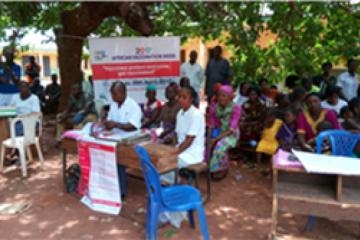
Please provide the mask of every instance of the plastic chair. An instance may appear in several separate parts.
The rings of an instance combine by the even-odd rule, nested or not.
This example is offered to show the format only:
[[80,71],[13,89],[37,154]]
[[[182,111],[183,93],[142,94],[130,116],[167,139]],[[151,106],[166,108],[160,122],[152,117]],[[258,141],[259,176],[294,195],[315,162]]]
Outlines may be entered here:
[[[353,134],[347,131],[343,130],[329,130],[321,133],[317,136],[316,143],[316,152],[321,154],[323,149],[323,144],[325,140],[329,140],[331,148],[331,154],[335,156],[341,156],[352,157],[354,149],[356,145],[360,139],[360,134]],[[312,216],[308,216],[308,221],[305,227],[307,231],[312,231],[313,228],[316,221],[316,217]]]
[[360,139],[360,134],[353,134],[347,131],[341,130],[329,130],[323,132],[318,135],[316,145],[316,151],[317,153],[321,153],[322,149],[322,145],[325,140],[329,138],[331,149],[331,154],[335,156],[343,156],[352,157],[353,155],[353,151],[357,143]]
[[202,203],[201,193],[195,188],[191,186],[181,185],[165,187],[161,186],[158,172],[153,165],[147,152],[144,148],[137,145],[135,149],[140,159],[148,194],[147,218],[146,231],[146,239],[150,239],[155,240],[157,237],[157,232],[158,218],[160,213],[165,211],[172,212],[187,211],[188,213],[190,223],[192,227],[194,227],[193,210],[197,210],[202,234],[204,240],[210,239],[209,238],[205,213]]
[[[32,162],[33,159],[31,151],[30,146],[31,145],[35,144],[40,161],[43,167],[44,160],[42,152],[40,146],[40,138],[42,131],[42,113],[32,113],[25,116],[15,118],[10,120],[10,129],[11,137],[3,141],[1,146],[0,161],[0,171],[3,171],[3,165],[5,156],[5,152],[6,148],[15,148],[19,151],[22,173],[22,177],[27,177],[26,156],[25,151]],[[15,126],[17,122],[22,122],[24,135],[19,137],[16,136]],[[39,123],[39,133],[37,137],[36,133],[37,131],[36,127]]]

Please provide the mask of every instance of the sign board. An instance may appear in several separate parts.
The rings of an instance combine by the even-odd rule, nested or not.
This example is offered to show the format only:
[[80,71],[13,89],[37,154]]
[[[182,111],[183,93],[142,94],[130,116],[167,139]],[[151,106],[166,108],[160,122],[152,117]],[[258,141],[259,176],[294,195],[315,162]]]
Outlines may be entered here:
[[160,100],[165,101],[164,90],[169,83],[176,81],[177,82],[180,75],[180,37],[130,37],[128,38],[93,38],[89,40],[90,48],[90,58],[92,67],[95,99],[102,99],[108,102],[111,101],[110,87],[113,82],[118,81],[122,81],[127,85],[128,95],[139,103],[143,103],[146,101],[145,92],[147,85],[152,84],[157,85],[157,96]]

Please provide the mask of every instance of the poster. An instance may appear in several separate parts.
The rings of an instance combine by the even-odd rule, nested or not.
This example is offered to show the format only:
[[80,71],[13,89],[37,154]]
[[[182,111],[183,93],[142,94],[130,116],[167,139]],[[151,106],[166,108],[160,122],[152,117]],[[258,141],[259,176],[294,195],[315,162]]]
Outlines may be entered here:
[[86,137],[78,141],[79,162],[81,170],[81,175],[78,187],[78,192],[83,196],[81,200],[83,203],[93,210],[106,213],[117,215],[120,213],[121,207],[121,202],[118,173],[117,171],[116,148],[116,143],[101,141]]
[[173,81],[177,82],[180,75],[180,41],[179,37],[131,37],[127,38],[92,38],[89,40],[90,50],[90,57],[93,74],[93,78],[95,99],[102,99],[108,102],[111,100],[110,87],[114,81],[123,81],[127,86],[129,96],[139,103],[146,102],[145,91],[147,84],[153,84],[157,86],[157,95],[160,100],[165,101],[164,90],[167,85]]

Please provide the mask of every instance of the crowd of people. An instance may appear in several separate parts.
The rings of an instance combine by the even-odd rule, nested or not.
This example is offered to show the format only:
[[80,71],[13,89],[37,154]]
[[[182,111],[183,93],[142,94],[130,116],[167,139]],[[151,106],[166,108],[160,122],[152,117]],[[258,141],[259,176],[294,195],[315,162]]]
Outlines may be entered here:
[[[327,62],[322,65],[323,73],[311,78],[292,75],[285,79],[285,88],[281,91],[266,78],[251,82],[242,82],[235,92],[230,84],[233,77],[229,62],[222,57],[222,48],[216,46],[205,70],[197,62],[197,51],[191,51],[189,61],[182,64],[179,84],[173,82],[165,88],[166,102],[161,102],[157,97],[157,89],[155,85],[148,85],[145,92],[147,100],[144,104],[139,105],[127,95],[126,85],[121,82],[115,82],[110,89],[113,103],[104,107],[99,117],[95,107],[91,81],[80,81],[72,86],[67,108],[61,113],[57,113],[57,132],[56,137],[59,142],[65,129],[80,128],[88,122],[95,122],[98,118],[107,130],[119,129],[125,131],[132,131],[140,129],[158,129],[157,142],[176,146],[176,153],[179,157],[178,167],[184,167],[191,164],[208,161],[213,179],[221,179],[226,176],[229,168],[228,149],[252,149],[256,154],[256,159],[253,163],[254,168],[265,156],[271,156],[280,148],[287,150],[297,148],[308,151],[314,151],[316,136],[322,131],[341,128],[351,131],[360,131],[360,103],[356,60],[350,59],[347,64],[347,70],[337,77],[332,74],[332,64]],[[29,82],[20,81],[19,70],[13,61],[13,53],[4,51],[7,64],[0,62],[0,77],[2,85],[13,83],[19,86],[20,92],[10,103],[16,105],[18,114],[28,113],[30,111],[43,111],[47,113],[56,113],[61,91],[56,75],[51,75],[52,83],[44,89],[40,84],[39,75],[34,72],[41,69],[32,58],[26,70],[29,77]],[[207,105],[206,112],[200,112],[201,98],[201,89],[205,89]],[[35,104],[42,107],[35,109]]]

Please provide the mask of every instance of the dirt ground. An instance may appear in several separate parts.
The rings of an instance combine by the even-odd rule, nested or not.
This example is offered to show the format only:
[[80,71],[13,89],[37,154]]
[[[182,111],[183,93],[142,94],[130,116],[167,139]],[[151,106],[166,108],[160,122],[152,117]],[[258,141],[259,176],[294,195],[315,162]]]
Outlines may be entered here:
[[[45,167],[43,171],[36,160],[29,164],[29,177],[22,180],[19,167],[13,166],[6,168],[5,172],[0,175],[0,203],[19,202],[29,202],[32,206],[23,213],[12,215],[0,215],[0,239],[145,239],[145,231],[146,189],[144,183],[138,179],[128,178],[128,186],[129,192],[119,217],[93,212],[79,201],[79,196],[65,193],[62,180],[60,151],[53,147],[54,143],[54,127],[47,127],[45,131],[45,143],[43,147],[45,154]],[[210,202],[205,205],[209,232],[212,239],[267,239],[270,233],[271,219],[271,180],[263,176],[257,171],[251,170],[236,162],[232,162],[231,170],[227,178],[219,182],[212,182],[212,194]],[[360,228],[358,224],[353,222],[336,222],[325,219],[318,219],[312,232],[308,233],[303,231],[307,217],[286,213],[281,213],[277,231],[287,239],[360,239]],[[158,230],[158,239],[201,239],[198,223],[195,229],[190,228],[188,222],[184,222],[180,230],[167,225]],[[76,162],[76,156],[70,156],[70,160]],[[237,175],[241,175],[241,180],[237,179]]]

